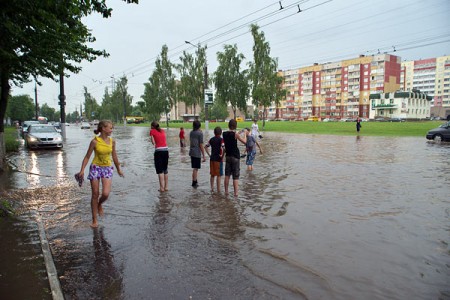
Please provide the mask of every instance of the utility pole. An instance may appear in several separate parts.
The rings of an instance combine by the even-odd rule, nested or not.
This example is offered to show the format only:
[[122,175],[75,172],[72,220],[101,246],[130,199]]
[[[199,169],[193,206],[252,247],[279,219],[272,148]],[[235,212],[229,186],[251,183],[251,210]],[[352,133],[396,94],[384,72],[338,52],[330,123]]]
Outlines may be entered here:
[[123,118],[124,126],[128,125],[127,124],[126,117],[126,91],[124,87],[122,85],[123,93]]
[[65,106],[66,102],[65,101],[66,97],[64,93],[64,75],[63,71],[61,71],[60,76],[60,94],[58,97],[60,101],[59,100],[60,110],[60,120],[62,135],[64,139],[66,138],[65,125],[66,122],[65,117]]
[[34,88],[35,94],[35,119],[38,120],[39,114],[38,100],[37,91],[37,85],[35,80],[35,90]]

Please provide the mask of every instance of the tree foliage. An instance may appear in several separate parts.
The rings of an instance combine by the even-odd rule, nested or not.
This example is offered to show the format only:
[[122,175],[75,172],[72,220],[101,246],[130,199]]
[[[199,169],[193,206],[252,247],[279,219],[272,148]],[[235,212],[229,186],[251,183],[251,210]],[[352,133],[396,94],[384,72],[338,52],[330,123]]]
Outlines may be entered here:
[[264,32],[260,32],[258,26],[252,23],[251,28],[251,32],[254,40],[253,51],[253,60],[250,64],[250,78],[251,82],[253,103],[257,108],[261,106],[263,107],[263,128],[265,124],[266,110],[273,102],[277,107],[285,93],[281,88],[282,78],[278,76],[277,71],[278,64],[276,59],[270,57],[270,47],[268,42],[266,42]]
[[[126,76],[122,76],[119,80],[115,82],[115,87],[111,94],[105,88],[105,94],[101,106],[101,110],[99,115],[99,119],[108,119],[113,121],[117,123],[119,122],[123,122],[125,116],[131,113],[132,109],[132,96],[128,94],[128,89],[127,85],[128,81]],[[87,109],[85,106],[85,110]]]
[[35,118],[35,109],[34,100],[28,95],[19,95],[17,96],[10,96],[8,108],[6,114],[12,120],[17,120],[21,122]]
[[191,54],[184,51],[182,56],[180,58],[181,63],[177,65],[177,69],[180,75],[180,81],[179,90],[180,100],[184,102],[188,106],[193,106],[194,115],[196,112],[196,107],[199,105],[204,108],[204,101],[203,92],[206,87],[205,85],[206,61],[206,45],[202,48],[199,43],[197,48],[195,57]]
[[[92,61],[101,56],[108,56],[105,51],[92,48],[88,45],[96,40],[82,21],[82,18],[93,13],[99,13],[106,18],[110,16],[112,10],[106,6],[106,0],[92,0],[88,1],[68,0],[63,1],[57,0],[36,1],[32,0],[16,0],[12,1],[0,1],[0,161],[0,169],[2,169],[5,155],[3,135],[4,129],[4,121],[11,84],[20,85],[28,81],[32,78],[44,77],[56,80],[62,72],[66,73],[70,72],[75,73],[79,72],[81,68],[79,64],[84,60]],[[139,0],[123,0],[128,3],[137,3]]]
[[101,114],[101,108],[94,97],[88,92],[87,87],[84,87],[84,97],[85,101],[84,102],[85,114],[85,118],[86,120],[90,120],[99,119]]
[[173,72],[173,65],[168,58],[168,46],[163,45],[160,56],[156,59],[155,66],[156,67],[151,76],[148,82],[144,84],[145,89],[142,97],[145,101],[147,112],[151,120],[159,120],[162,113],[166,114],[166,121],[168,127],[168,114],[171,110],[176,100],[176,91],[175,76]]
[[55,109],[47,105],[47,103],[44,103],[40,108],[40,116],[46,117],[48,121],[55,121],[55,122],[59,121],[60,117],[60,112],[55,110]]
[[247,70],[241,70],[241,64],[245,57],[242,53],[238,53],[236,45],[224,45],[224,52],[217,52],[217,57],[219,65],[214,75],[214,81],[216,89],[216,98],[218,102],[226,106],[230,104],[233,110],[234,118],[236,118],[236,110],[239,109],[246,113],[247,109],[247,100],[249,92],[247,74]]

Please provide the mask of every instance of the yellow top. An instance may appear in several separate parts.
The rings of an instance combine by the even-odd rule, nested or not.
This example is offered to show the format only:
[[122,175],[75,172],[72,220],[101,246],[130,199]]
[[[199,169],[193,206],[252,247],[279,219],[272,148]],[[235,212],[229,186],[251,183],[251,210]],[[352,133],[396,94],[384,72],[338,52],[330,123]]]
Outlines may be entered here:
[[97,136],[96,135],[95,139],[97,142],[95,147],[94,150],[95,155],[92,164],[103,167],[110,166],[112,165],[112,161],[111,156],[112,152],[113,140],[110,136],[109,141],[109,143],[106,143],[101,137]]

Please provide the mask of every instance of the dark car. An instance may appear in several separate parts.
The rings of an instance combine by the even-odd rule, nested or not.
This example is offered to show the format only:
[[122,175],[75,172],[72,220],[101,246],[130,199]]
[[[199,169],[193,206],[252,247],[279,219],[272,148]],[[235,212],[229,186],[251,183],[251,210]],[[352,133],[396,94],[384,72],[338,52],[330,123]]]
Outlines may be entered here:
[[432,129],[427,133],[426,137],[428,140],[441,141],[450,141],[450,121],[439,126],[438,128]]
[[389,119],[389,122],[405,122],[405,119],[400,118],[396,117]]

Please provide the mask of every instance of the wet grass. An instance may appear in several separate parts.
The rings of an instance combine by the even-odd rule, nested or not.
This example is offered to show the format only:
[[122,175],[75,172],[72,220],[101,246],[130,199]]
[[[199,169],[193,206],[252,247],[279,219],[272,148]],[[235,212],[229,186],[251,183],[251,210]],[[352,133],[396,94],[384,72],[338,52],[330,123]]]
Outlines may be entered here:
[[18,136],[17,129],[14,127],[5,127],[4,136],[5,140],[5,144],[6,152],[11,152],[18,151],[20,144],[17,138],[18,138]]
[[[293,133],[310,134],[346,135],[352,135],[356,134],[356,122],[311,122],[305,121],[301,122],[295,121],[270,121],[265,123],[265,127],[263,128],[262,120],[258,122],[260,131]],[[428,130],[435,128],[444,123],[444,121],[419,121],[415,122],[362,122],[362,127],[359,135],[370,136],[425,136]],[[176,128],[183,127],[186,129],[192,129],[192,123],[169,123],[170,128]],[[209,122],[209,128],[210,130],[219,125],[225,131],[228,127],[228,123],[224,122]],[[251,127],[252,122],[238,122],[238,128]],[[131,126],[139,126],[150,127],[148,123]],[[165,123],[161,121],[161,125],[165,127]],[[202,122],[202,128],[204,128],[204,122]]]

